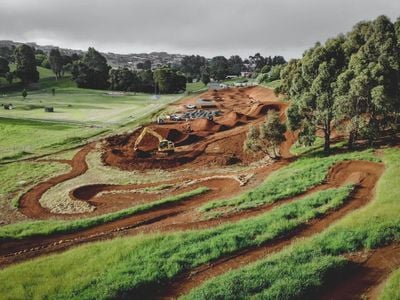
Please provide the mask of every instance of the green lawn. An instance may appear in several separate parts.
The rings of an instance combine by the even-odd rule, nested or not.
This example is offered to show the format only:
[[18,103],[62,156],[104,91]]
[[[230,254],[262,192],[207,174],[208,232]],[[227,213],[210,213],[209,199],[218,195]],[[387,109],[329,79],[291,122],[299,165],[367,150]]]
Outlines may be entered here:
[[[19,93],[13,93],[6,96],[0,97],[0,104],[5,104],[12,103],[16,108],[12,110],[8,110],[0,109],[0,117],[25,119],[48,120],[93,125],[106,126],[123,124],[134,120],[159,109],[165,105],[178,99],[180,95],[162,95],[160,99],[154,100],[150,94],[136,93],[128,93],[120,95],[109,91],[100,91],[96,90],[80,89],[73,87],[58,87],[54,96],[52,94],[50,88],[37,91],[29,91],[25,101]],[[55,111],[52,113],[48,113],[43,110],[47,106],[53,106]],[[60,85],[65,81],[61,80]],[[68,85],[67,80],[64,84]]]
[[191,83],[187,83],[186,86],[186,92],[191,93],[206,90],[209,88],[207,86],[202,83],[204,82],[198,81],[200,82]]
[[16,206],[21,190],[24,190],[50,176],[68,171],[70,167],[65,164],[37,162],[18,162],[0,166],[0,199],[4,199],[12,203],[13,206]]
[[66,147],[72,147],[85,141],[86,138],[98,134],[105,130],[97,128],[92,128],[87,126],[68,124],[47,122],[11,119],[0,118],[0,130],[2,137],[0,140],[0,160],[13,160],[33,155],[37,155],[47,153]]

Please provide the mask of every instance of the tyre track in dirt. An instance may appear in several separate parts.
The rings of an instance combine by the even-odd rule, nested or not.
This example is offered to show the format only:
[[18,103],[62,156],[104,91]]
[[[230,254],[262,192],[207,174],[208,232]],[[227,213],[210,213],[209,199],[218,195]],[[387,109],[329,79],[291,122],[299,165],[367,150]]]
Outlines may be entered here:
[[77,177],[86,172],[88,168],[86,161],[86,157],[89,152],[95,147],[95,143],[90,143],[84,147],[74,155],[73,159],[70,161],[71,169],[68,173],[62,174],[51,178],[47,180],[36,185],[27,192],[21,196],[19,203],[19,211],[23,214],[30,218],[35,219],[47,219],[56,215],[57,214],[52,213],[47,209],[41,206],[39,201],[43,194],[51,188],[58,184],[70,179]]
[[[149,296],[147,293],[146,297],[161,299],[174,299],[188,292],[202,283],[211,278],[222,274],[230,270],[242,267],[263,258],[272,253],[279,251],[292,243],[298,239],[309,237],[321,232],[333,223],[353,211],[366,205],[373,197],[376,183],[382,173],[384,168],[382,164],[358,161],[347,161],[337,165],[332,169],[329,180],[333,180],[332,184],[323,185],[312,190],[314,191],[342,185],[346,183],[356,183],[357,186],[350,199],[341,207],[309,222],[305,225],[291,232],[287,235],[266,243],[258,247],[253,247],[216,260],[183,273]],[[307,194],[313,192],[310,189]]]
[[380,294],[387,279],[391,273],[400,267],[400,244],[394,244],[363,252],[353,253],[345,256],[351,263],[351,267],[341,274],[343,276],[337,277],[324,286],[323,292],[317,295],[314,299],[340,299],[344,300],[359,299],[378,299]]

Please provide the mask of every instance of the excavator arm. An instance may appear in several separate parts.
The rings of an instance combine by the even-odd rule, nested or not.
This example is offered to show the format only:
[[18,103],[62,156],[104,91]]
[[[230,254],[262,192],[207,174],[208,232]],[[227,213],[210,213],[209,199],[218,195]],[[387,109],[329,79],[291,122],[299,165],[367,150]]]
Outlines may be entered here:
[[158,149],[160,151],[174,151],[174,146],[173,142],[169,141],[165,139],[158,133],[152,129],[148,127],[145,127],[139,136],[136,140],[134,146],[134,151],[137,151],[138,146],[146,134],[150,134],[154,136],[159,140],[159,144]]

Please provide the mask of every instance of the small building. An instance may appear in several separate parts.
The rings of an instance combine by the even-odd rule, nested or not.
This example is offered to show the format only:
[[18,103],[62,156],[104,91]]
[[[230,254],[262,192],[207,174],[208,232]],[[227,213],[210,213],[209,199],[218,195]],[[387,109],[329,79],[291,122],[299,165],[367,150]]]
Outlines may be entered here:
[[52,107],[45,107],[44,110],[46,112],[54,112],[54,108]]

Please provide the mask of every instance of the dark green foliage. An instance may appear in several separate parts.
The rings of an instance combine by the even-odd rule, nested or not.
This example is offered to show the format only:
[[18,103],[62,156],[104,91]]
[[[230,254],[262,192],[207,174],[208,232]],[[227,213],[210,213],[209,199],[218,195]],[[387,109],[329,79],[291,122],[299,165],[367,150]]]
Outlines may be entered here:
[[160,93],[177,93],[186,90],[186,78],[182,75],[170,68],[165,67],[163,68],[159,68],[154,71],[154,80]]
[[73,78],[77,84],[77,86],[83,88],[102,89],[106,89],[108,86],[108,80],[110,67],[108,65],[105,57],[104,57],[97,51],[93,48],[89,48],[87,52],[81,61],[75,63],[72,69]]
[[280,156],[278,147],[285,139],[284,133],[286,132],[286,125],[281,123],[279,117],[279,113],[275,111],[269,111],[266,118],[266,121],[259,126],[259,128],[251,125],[247,134],[244,146],[245,150],[256,152],[265,152],[268,156],[276,158]]
[[240,56],[236,55],[232,55],[228,60],[228,66],[229,64],[228,71],[229,75],[240,75],[242,70],[243,70],[243,61]]
[[200,77],[202,73],[202,69],[207,63],[206,58],[198,55],[192,55],[190,56],[186,56],[182,58],[180,69],[187,77],[197,78],[201,78]]
[[25,99],[26,98],[28,94],[25,88],[22,92],[22,97]]
[[337,93],[336,120],[341,121],[346,121],[346,131],[349,136],[349,148],[359,138],[366,138],[372,143],[379,135],[381,131],[391,123],[395,123],[400,111],[400,49],[398,45],[395,28],[387,17],[382,16],[369,23],[361,23],[356,26],[351,34],[349,34],[346,43],[347,54],[351,56],[346,70],[340,75],[337,81]]
[[38,82],[39,78],[39,73],[36,68],[36,61],[34,51],[30,46],[23,44],[15,48],[14,58],[15,56],[16,69],[15,73],[17,77],[21,79],[22,83],[25,85],[31,83]]
[[122,68],[124,69],[112,69],[110,72],[110,89],[112,90],[125,91],[140,91],[141,89],[141,81],[137,74],[137,73],[134,72],[126,68]]
[[215,56],[217,57],[213,57],[210,63],[210,73],[211,77],[215,80],[224,80],[228,74],[229,70],[229,64],[227,59],[223,56]]
[[56,76],[56,79],[58,79],[62,77],[62,74],[64,62],[59,50],[57,49],[51,49],[48,60],[52,70]]
[[331,129],[334,123],[341,125],[349,137],[350,148],[354,141],[360,138],[367,138],[372,143],[380,134],[383,130],[397,124],[400,111],[400,51],[398,39],[399,23],[393,25],[387,17],[381,16],[372,22],[362,22],[356,25],[351,32],[329,40],[324,44],[317,43],[314,47],[306,51],[301,60],[291,60],[281,73],[282,79],[282,86],[276,91],[286,94],[292,101],[292,106],[288,112],[290,129],[300,129],[300,136],[306,142],[312,141],[318,129],[323,130],[325,143],[325,151],[329,154]]
[[0,76],[3,77],[4,77],[6,73],[8,73],[10,70],[9,65],[9,61],[6,59],[2,57],[0,57]]

